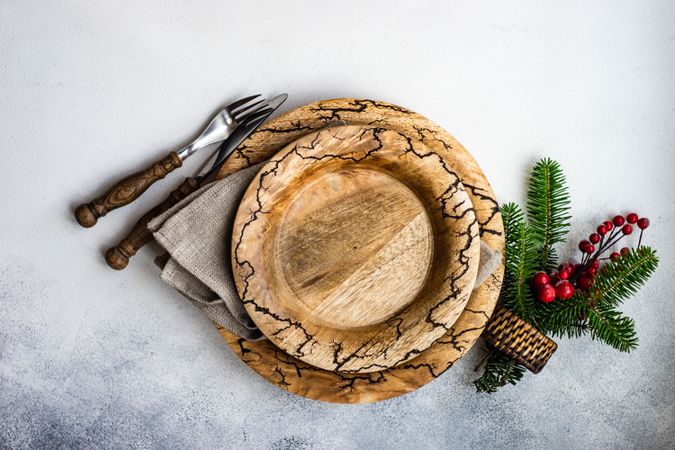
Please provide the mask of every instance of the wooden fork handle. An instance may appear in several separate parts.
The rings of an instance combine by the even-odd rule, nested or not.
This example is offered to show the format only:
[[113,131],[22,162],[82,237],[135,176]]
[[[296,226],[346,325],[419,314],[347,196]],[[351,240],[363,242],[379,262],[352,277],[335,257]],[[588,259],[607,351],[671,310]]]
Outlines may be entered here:
[[105,257],[107,264],[112,268],[118,270],[124,269],[128,264],[130,258],[137,253],[138,250],[153,239],[152,235],[147,226],[149,221],[166,211],[193,192],[198,189],[198,183],[193,177],[189,177],[179,186],[173,191],[163,202],[156,206],[141,217],[127,236],[118,245],[107,250]]
[[136,199],[154,183],[163,178],[169,173],[177,168],[182,166],[182,161],[178,156],[176,152],[171,152],[169,155],[156,162],[147,169],[129,176],[120,181],[111,188],[102,196],[89,203],[80,205],[75,211],[75,217],[79,224],[84,227],[93,227],[97,222],[98,218],[105,216],[108,212],[128,204]]

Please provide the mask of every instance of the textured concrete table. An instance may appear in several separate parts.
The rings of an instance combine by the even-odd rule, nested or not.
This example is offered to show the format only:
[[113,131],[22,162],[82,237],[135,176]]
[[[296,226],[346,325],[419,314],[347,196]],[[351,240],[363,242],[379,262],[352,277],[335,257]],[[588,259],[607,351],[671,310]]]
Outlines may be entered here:
[[[211,447],[258,448],[672,448],[675,444],[675,354],[672,223],[675,219],[675,107],[675,32],[672,27],[675,8],[671,2],[568,2],[563,6],[536,2],[451,4],[447,2],[348,2],[324,7],[312,2],[203,2],[198,10],[187,1],[118,2],[8,1],[0,4],[0,134],[2,141],[0,231],[0,447],[165,448]],[[153,189],[134,206],[115,212],[90,231],[79,228],[70,210],[121,175],[140,168],[187,140],[220,104],[253,91],[291,93],[286,109],[318,99],[348,96],[378,98],[408,107],[435,120],[463,143],[481,163],[501,201],[523,200],[525,175],[535,159],[548,154],[565,166],[573,195],[574,241],[588,233],[590,225],[614,212],[633,208],[653,221],[646,241],[660,249],[661,267],[646,288],[623,308],[635,319],[642,343],[636,352],[622,355],[589,339],[559,341],[559,350],[542,373],[490,396],[475,394],[471,383],[481,352],[477,349],[439,378],[411,395],[371,405],[350,406],[319,403],[285,393],[251,372],[228,348],[206,318],[158,280],[152,251],[143,251],[125,272],[113,272],[104,265],[101,252],[121,237],[138,215],[182,181],[182,174],[171,174],[162,189]]]

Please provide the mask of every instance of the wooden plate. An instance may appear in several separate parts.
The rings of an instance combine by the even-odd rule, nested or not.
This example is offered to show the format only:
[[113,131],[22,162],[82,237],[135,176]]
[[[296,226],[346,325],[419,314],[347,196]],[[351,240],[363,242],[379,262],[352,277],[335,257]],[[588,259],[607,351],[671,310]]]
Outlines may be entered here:
[[[268,340],[248,342],[222,328],[217,329],[235,354],[248,366],[269,382],[286,391],[315,400],[343,403],[364,403],[393,398],[413,391],[432,381],[446,371],[471,348],[482,332],[496,304],[502,286],[503,266],[473,291],[465,308],[448,332],[421,354],[407,362],[390,369],[364,374],[346,374],[319,369],[286,354]],[[315,102],[292,110],[269,121],[240,146],[218,174],[219,178],[268,159],[289,143],[309,132],[322,128],[336,120],[342,120],[350,124],[374,124],[398,131],[420,140],[441,157],[456,171],[471,199],[479,224],[481,240],[496,250],[503,251],[504,241],[503,228],[494,193],[485,175],[467,150],[446,131],[425,117],[405,108],[383,102],[364,99],[345,98]]]
[[469,198],[455,173],[424,145],[400,133],[379,127],[341,126],[310,133],[287,146],[264,165],[243,196],[233,228],[232,255],[235,282],[245,306],[255,323],[272,342],[293,356],[319,368],[347,373],[376,371],[395,366],[419,354],[447,332],[465,306],[475,282],[479,252],[478,226]]

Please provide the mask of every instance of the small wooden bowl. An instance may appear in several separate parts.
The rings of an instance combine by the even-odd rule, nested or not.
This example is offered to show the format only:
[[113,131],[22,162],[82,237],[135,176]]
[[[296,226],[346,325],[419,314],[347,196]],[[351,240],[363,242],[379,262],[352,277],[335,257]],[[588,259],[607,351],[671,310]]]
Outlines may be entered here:
[[479,256],[478,224],[468,196],[455,173],[427,147],[400,133],[376,127],[342,126],[310,133],[284,148],[263,167],[243,197],[234,223],[232,261],[237,288],[250,315],[264,334],[283,351],[319,368],[346,373],[364,373],[390,368],[419,354],[447,332],[464,308],[474,286]]

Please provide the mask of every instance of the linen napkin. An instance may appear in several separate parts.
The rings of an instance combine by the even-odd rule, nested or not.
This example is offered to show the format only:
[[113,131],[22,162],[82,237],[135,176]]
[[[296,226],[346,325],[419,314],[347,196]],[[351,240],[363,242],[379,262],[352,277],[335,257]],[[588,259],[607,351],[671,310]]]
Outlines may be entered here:
[[[237,292],[230,262],[231,232],[240,201],[246,189],[264,162],[236,172],[219,181],[211,183],[201,188],[152,221],[148,225],[156,240],[170,255],[168,259],[158,258],[157,263],[163,268],[160,277],[198,307],[214,322],[246,340],[265,339],[248,315]],[[479,286],[500,264],[502,254],[481,241],[479,265],[475,286]]]

